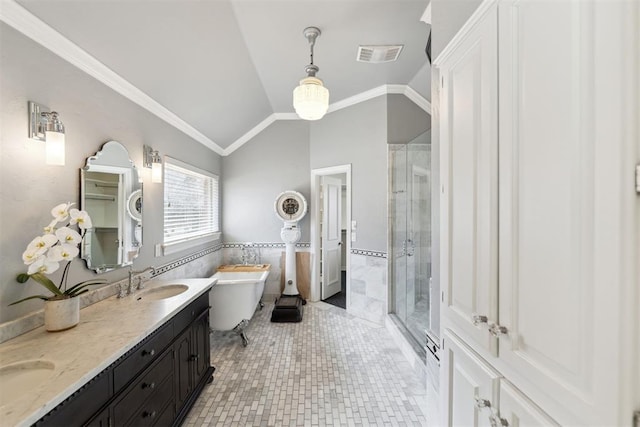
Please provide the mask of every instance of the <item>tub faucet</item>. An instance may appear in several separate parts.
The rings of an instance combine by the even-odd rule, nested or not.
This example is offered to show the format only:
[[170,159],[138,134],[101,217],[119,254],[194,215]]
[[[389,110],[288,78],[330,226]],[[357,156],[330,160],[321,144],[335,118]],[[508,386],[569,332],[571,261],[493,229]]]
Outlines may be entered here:
[[258,254],[257,250],[252,243],[247,243],[242,245],[242,265],[257,264],[258,262]]

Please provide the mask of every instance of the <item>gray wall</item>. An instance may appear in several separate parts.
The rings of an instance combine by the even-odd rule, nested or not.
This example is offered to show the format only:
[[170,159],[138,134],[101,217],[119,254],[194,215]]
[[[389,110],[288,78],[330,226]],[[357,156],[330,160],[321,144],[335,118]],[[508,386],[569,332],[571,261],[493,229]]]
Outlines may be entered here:
[[436,58],[449,42],[482,2],[482,0],[431,0],[432,10],[432,58]]
[[390,95],[388,98],[388,110],[387,114],[388,130],[388,143],[392,144],[399,143],[407,143],[426,131],[431,128],[431,118],[427,113],[406,97],[402,95]]
[[[16,274],[27,270],[20,257],[27,245],[50,220],[50,208],[59,203],[69,201],[79,204],[79,169],[84,165],[86,157],[93,155],[107,140],[119,140],[129,151],[130,157],[141,171],[144,182],[144,243],[140,257],[133,263],[136,270],[164,264],[185,254],[180,252],[171,257],[154,257],[153,245],[162,240],[162,184],[151,184],[148,169],[142,169],[142,146],[147,143],[164,155],[168,155],[217,174],[221,173],[221,160],[219,156],[145,110],[134,104],[34,42],[0,22],[0,37],[2,44],[0,55],[0,123],[0,322],[7,321],[42,307],[40,300],[7,307],[9,303],[29,295],[45,293],[43,288],[32,281],[21,286],[14,279]],[[66,129],[66,166],[47,166],[44,159],[44,144],[27,139],[27,100],[40,103],[58,111]],[[84,262],[77,260],[72,265],[69,284],[94,277],[93,273],[84,267]],[[112,281],[126,277],[126,271],[121,269],[100,276]],[[57,283],[61,271],[51,277]]]
[[[387,158],[388,120],[394,124],[394,138],[407,138],[405,143],[429,127],[429,115],[402,95],[390,95],[376,98],[326,115],[322,120],[315,122],[293,121],[278,121],[239,149],[223,159],[223,237],[225,242],[280,242],[281,223],[277,220],[273,208],[274,199],[280,192],[290,189],[300,191],[310,203],[310,171],[314,169],[347,164],[352,164],[352,218],[357,221],[357,240],[353,244],[354,248],[387,252]],[[301,223],[303,243],[309,241],[309,214]]]
[[331,113],[318,122],[311,124],[310,152],[311,156],[310,168],[314,169],[347,164],[352,164],[352,220],[357,221],[357,240],[351,244],[355,248],[386,252],[387,222],[387,212],[386,208],[387,190],[387,96],[381,96],[354,106]]
[[[223,238],[225,242],[281,242],[280,233],[283,223],[275,215],[274,204],[277,195],[286,190],[300,191],[310,204],[309,132],[309,122],[297,121],[277,121],[230,155],[223,158],[223,171],[222,190],[223,196],[222,219]],[[298,224],[302,231],[301,242],[309,242],[309,214]]]

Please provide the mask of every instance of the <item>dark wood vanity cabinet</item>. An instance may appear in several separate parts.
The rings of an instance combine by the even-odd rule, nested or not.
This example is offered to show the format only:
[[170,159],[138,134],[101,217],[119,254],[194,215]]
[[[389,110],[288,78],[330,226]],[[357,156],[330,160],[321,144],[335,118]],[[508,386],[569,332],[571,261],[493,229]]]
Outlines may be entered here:
[[161,426],[180,425],[206,384],[211,382],[214,369],[210,364],[209,301],[207,292],[198,298],[80,389],[37,422],[35,426],[59,426],[82,425],[94,427],[132,426]]

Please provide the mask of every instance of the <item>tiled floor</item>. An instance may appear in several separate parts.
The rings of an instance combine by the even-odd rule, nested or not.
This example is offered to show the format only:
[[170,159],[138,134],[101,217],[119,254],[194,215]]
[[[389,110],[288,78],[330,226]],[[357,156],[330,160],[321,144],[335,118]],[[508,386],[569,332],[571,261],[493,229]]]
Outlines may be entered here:
[[353,317],[344,310],[324,303],[309,303],[304,308],[304,314],[302,323],[270,323],[272,304],[267,304],[262,311],[257,311],[247,331],[251,343],[244,348],[239,337],[231,333],[212,333],[212,363],[216,368],[214,383],[206,387],[185,421],[184,426],[421,426],[427,424],[422,409],[426,404],[424,378],[414,373],[386,329]]

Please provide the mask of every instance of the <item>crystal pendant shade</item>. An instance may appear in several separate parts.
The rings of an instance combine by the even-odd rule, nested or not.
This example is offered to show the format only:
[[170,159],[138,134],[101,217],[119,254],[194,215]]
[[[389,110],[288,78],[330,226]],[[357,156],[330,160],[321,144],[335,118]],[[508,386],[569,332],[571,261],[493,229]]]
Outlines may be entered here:
[[321,79],[309,76],[300,81],[300,85],[295,88],[293,92],[293,103],[295,110],[299,117],[305,120],[319,120],[325,115],[328,109],[329,101],[329,93],[328,89],[324,87]]

